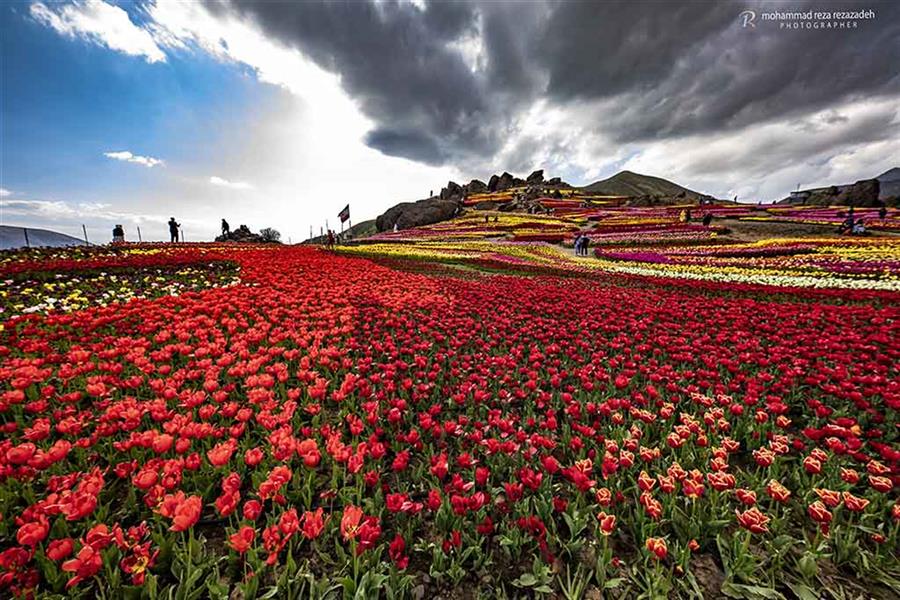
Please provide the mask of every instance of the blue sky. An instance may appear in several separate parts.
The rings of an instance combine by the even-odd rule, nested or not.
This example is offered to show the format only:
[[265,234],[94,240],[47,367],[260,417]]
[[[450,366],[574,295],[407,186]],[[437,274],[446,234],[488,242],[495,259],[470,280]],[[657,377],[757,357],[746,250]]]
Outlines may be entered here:
[[[163,222],[173,215],[181,221],[188,239],[210,239],[224,216],[235,226],[246,222],[253,230],[272,225],[296,241],[307,237],[310,225],[337,224],[334,215],[353,198],[321,191],[338,189],[333,181],[304,190],[294,180],[314,178],[288,145],[314,152],[316,140],[302,134],[309,103],[280,84],[261,81],[257,67],[208,52],[195,44],[165,49],[165,60],[150,62],[147,56],[116,51],[92,38],[65,35],[35,17],[28,2],[0,5],[0,48],[2,52],[2,149],[0,179],[4,202],[0,216],[3,224],[52,228],[77,234],[84,222],[94,238],[101,239],[115,222],[122,222],[133,238],[139,225],[145,238],[163,239],[167,233]],[[398,199],[413,199],[425,185],[439,186],[441,179],[431,179],[434,169],[368,151],[358,139],[349,141],[376,163],[400,163],[405,169],[429,173],[430,177]],[[358,218],[375,216],[390,199],[382,195],[381,206],[359,202],[353,211]],[[106,153],[123,153],[163,161],[155,166],[111,158]],[[134,25],[147,21],[140,5],[122,4]],[[363,185],[372,186],[371,173],[364,174]]]
[[133,188],[159,185],[160,169],[128,168],[104,156],[104,152],[128,149],[139,155],[166,157],[168,163],[192,164],[207,153],[206,148],[215,144],[219,124],[232,118],[236,125],[248,114],[271,103],[283,91],[272,85],[260,85],[244,66],[223,63],[200,53],[171,53],[166,63],[147,63],[143,58],[123,55],[85,41],[66,39],[27,16],[27,5],[12,4],[0,10],[2,20],[3,88],[4,188],[22,190],[39,197],[62,197],[77,201],[91,201],[95,195],[115,195]]
[[[222,217],[255,230],[272,226],[295,242],[317,232],[349,202],[354,223],[376,216],[395,203],[422,198],[451,179],[462,182],[508,170],[523,177],[537,167],[577,185],[603,178],[623,169],[663,177],[702,192],[749,201],[779,199],[795,187],[845,183],[877,175],[895,166],[900,152],[900,91],[897,4],[878,3],[878,18],[843,32],[743,29],[731,3],[688,3],[670,12],[639,3],[623,5],[534,1],[437,3],[426,0],[274,3],[224,1],[213,12],[201,1],[23,0],[0,4],[0,118],[0,222],[79,234],[84,223],[96,240],[120,222],[132,240],[139,225],[146,240],[166,238],[165,220],[175,215],[189,240],[212,240]],[[748,0],[748,6],[776,6]]]

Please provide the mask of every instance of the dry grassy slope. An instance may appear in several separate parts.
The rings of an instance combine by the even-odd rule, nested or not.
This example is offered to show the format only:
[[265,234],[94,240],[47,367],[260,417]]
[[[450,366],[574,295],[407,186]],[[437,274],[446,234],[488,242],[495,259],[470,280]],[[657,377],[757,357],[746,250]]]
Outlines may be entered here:
[[582,188],[583,191],[607,195],[638,196],[642,195],[675,196],[684,191],[687,198],[695,199],[704,195],[662,178],[638,174],[628,171],[623,171],[607,179],[595,182]]
[[[376,233],[375,220],[371,219],[354,225],[349,229],[345,230],[345,234],[349,231],[351,239],[357,239],[367,237]],[[306,240],[302,243],[309,244],[324,244],[326,240],[326,235],[321,235]],[[336,233],[340,233],[339,225]]]

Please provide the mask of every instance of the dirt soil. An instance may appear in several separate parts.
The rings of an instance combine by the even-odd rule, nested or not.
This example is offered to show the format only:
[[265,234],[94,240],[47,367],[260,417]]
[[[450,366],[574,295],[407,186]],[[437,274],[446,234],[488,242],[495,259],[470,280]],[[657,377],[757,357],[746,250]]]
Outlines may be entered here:
[[730,230],[730,233],[722,236],[731,239],[743,241],[756,241],[761,239],[785,237],[844,237],[837,233],[835,227],[828,225],[766,221],[768,222],[754,221],[743,221],[735,219],[716,219],[712,224],[718,227],[724,227]]

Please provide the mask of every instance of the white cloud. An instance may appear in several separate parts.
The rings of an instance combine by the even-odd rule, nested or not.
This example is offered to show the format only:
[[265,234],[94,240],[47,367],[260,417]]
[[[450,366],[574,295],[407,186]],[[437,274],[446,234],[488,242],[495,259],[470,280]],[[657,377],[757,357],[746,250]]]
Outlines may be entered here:
[[[131,241],[137,241],[139,227],[143,241],[168,239],[168,229],[166,225],[169,215],[161,213],[145,213],[114,209],[110,203],[92,201],[84,202],[75,202],[55,200],[13,199],[0,199],[0,206],[4,219],[4,225],[49,229],[82,238],[83,234],[82,225],[86,225],[90,241],[101,243],[110,239],[112,226],[119,223],[125,226],[127,238]],[[207,220],[197,218],[179,218],[182,228],[187,230],[191,241],[205,240],[204,228]]]
[[156,43],[150,32],[132,22],[127,12],[120,7],[105,3],[101,0],[87,0],[61,6],[53,5],[52,9],[40,1],[31,5],[30,12],[33,18],[63,35],[73,38],[79,38],[133,56],[142,56],[148,63],[165,62],[166,56]]
[[727,192],[748,201],[781,199],[799,185],[804,188],[847,183],[876,176],[896,164],[896,157],[900,155],[900,110],[896,98],[880,100],[860,100],[838,106],[842,119],[830,119],[833,109],[812,114],[801,120],[784,119],[720,133],[695,135],[658,142],[640,150],[624,164],[622,168],[667,178],[694,189],[724,196]]
[[7,197],[12,195],[12,191],[9,190],[5,188],[0,187],[0,197]]
[[252,189],[253,187],[250,183],[237,181],[235,182],[216,176],[211,176],[208,181],[214,185],[231,188],[232,189],[239,189],[243,190]]
[[[241,127],[233,120],[209,131],[208,151],[190,157],[171,167],[171,176],[134,188],[123,187],[100,199],[139,213],[147,206],[166,211],[190,226],[194,239],[212,239],[218,232],[218,215],[255,230],[275,225],[286,239],[301,240],[327,223],[334,228],[338,211],[350,200],[354,223],[374,217],[397,202],[421,199],[450,179],[460,180],[457,168],[438,168],[383,154],[363,143],[372,124],[341,86],[340,77],[317,66],[303,54],[266,36],[252,21],[242,19],[230,10],[210,10],[205,3],[158,0],[141,5],[144,18],[137,32],[147,35],[159,53],[148,52],[162,61],[171,50],[182,53],[203,52],[223,62],[249,67],[258,81],[276,86],[289,93],[263,94],[268,99],[256,112],[236,115]],[[96,26],[88,34],[81,18],[90,4],[100,11],[125,11],[97,0],[72,5],[71,12],[45,0],[32,8],[32,15],[61,34],[114,48]],[[162,161],[123,150],[105,153],[108,158],[150,166],[163,165]],[[216,175],[223,182],[213,181],[209,175],[216,173],[253,173],[253,182],[235,181]],[[244,190],[241,194],[221,194],[223,187]]]
[[692,189],[724,198],[738,195],[743,202],[769,201],[783,198],[799,184],[804,188],[848,183],[876,176],[894,166],[900,151],[900,105],[896,97],[858,99],[829,107],[801,118],[783,117],[745,127],[625,144],[618,143],[608,126],[616,105],[627,104],[617,97],[609,100],[559,105],[539,99],[512,121],[505,145],[494,160],[493,170],[509,169],[523,176],[530,168],[544,168],[547,175],[571,175],[570,184],[585,184],[606,177],[622,169],[665,178]]
[[468,31],[462,36],[448,43],[448,47],[455,49],[460,55],[469,69],[474,73],[484,70],[487,62],[487,51],[485,47],[483,33],[483,18],[480,12],[475,22],[475,26],[472,30]]
[[164,165],[164,161],[153,157],[143,156],[134,154],[129,151],[115,151],[113,152],[105,152],[104,155],[109,158],[116,160],[138,164],[151,168],[156,166],[160,166]]
[[[268,38],[252,22],[242,20],[230,11],[211,11],[201,2],[157,2],[146,7],[158,39],[168,39],[166,46],[189,48],[206,52],[221,61],[250,66],[259,81],[275,85],[291,94],[281,94],[263,110],[262,105],[254,115],[241,115],[242,128],[235,128],[233,121],[217,132],[211,155],[202,159],[207,173],[223,167],[228,172],[253,173],[253,185],[238,199],[224,198],[210,179],[201,179],[207,189],[191,188],[192,205],[177,208],[180,215],[196,208],[198,216],[215,210],[232,223],[245,223],[252,229],[275,225],[285,238],[306,239],[312,226],[316,236],[326,221],[335,228],[338,212],[350,200],[354,223],[376,216],[395,203],[423,198],[452,178],[460,178],[457,169],[432,167],[401,158],[387,156],[365,145],[364,138],[373,125],[342,88],[340,78],[316,65],[299,52]],[[208,229],[210,237],[215,235],[215,221]],[[282,215],[277,224],[272,222],[272,214]],[[205,203],[205,213],[199,211]]]
[[0,205],[3,209],[5,214],[26,217],[38,216],[53,219],[67,219],[71,218],[90,219],[98,219],[138,223],[147,222],[165,223],[167,219],[164,215],[142,214],[112,210],[110,203],[96,202],[81,202],[73,204],[69,202],[53,200],[13,199],[11,200],[0,200]]

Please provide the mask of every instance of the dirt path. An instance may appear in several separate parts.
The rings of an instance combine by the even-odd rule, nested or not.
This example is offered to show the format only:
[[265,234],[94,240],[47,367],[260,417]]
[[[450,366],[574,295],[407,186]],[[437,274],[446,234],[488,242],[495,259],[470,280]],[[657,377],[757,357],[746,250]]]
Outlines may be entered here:
[[[751,242],[763,239],[790,237],[815,237],[844,238],[845,236],[836,232],[836,228],[831,225],[769,221],[744,221],[736,219],[715,219],[712,224],[715,226],[728,228],[730,233],[722,236],[732,240]],[[896,233],[878,231],[874,233],[869,233],[876,236],[896,237]]]

